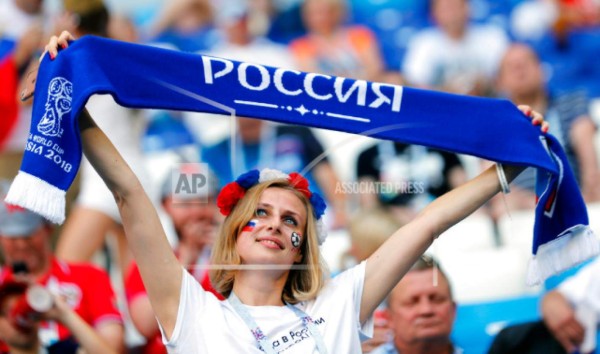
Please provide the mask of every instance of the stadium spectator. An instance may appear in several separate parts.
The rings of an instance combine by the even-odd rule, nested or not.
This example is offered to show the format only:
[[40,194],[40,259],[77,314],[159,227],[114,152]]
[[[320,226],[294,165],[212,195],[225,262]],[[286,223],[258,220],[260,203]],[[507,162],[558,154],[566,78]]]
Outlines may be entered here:
[[[67,304],[86,322],[93,327],[100,337],[116,351],[120,351],[124,348],[123,337],[123,326],[120,313],[115,306],[115,298],[108,276],[105,272],[90,265],[65,263],[54,256],[51,249],[51,225],[38,215],[26,210],[3,203],[0,204],[0,244],[6,265],[0,269],[0,284],[13,278],[15,272],[26,273],[25,279],[42,284],[52,293],[64,297]],[[41,322],[39,329],[39,340],[44,348],[55,350],[59,353],[74,353],[77,347],[68,328],[52,320]],[[8,191],[8,183],[2,182],[2,201]]]
[[388,306],[390,326],[394,334],[391,342],[384,345],[371,352],[373,354],[419,353],[426,354],[441,354],[462,353],[462,349],[455,346],[452,342],[450,337],[456,314],[456,306],[452,296],[451,286],[446,276],[434,259],[428,256],[421,256],[414,265],[388,296]]
[[[52,306],[49,310],[42,313],[45,319],[55,321],[63,325],[69,330],[81,349],[89,354],[114,354],[119,353],[109,346],[106,341],[101,338],[96,331],[73,310],[69,306],[61,296],[52,296]],[[0,340],[4,340],[8,347],[11,354],[27,354],[52,353],[56,351],[52,350],[45,350],[41,345],[38,335],[38,329],[35,322],[31,324],[31,329],[16,329],[13,325],[10,319],[4,317],[5,311],[9,311],[11,304],[15,304],[17,298],[11,296],[4,299],[4,307],[0,313]],[[60,351],[61,354],[66,351]]]
[[581,347],[587,337],[592,337],[592,343],[595,342],[600,321],[600,258],[596,258],[594,261],[581,268],[576,274],[568,278],[555,289],[544,296],[541,306],[542,317],[549,330],[567,352],[571,353],[577,350],[581,353],[596,351],[599,346],[585,348]]
[[[545,75],[538,57],[530,47],[524,44],[513,44],[509,48],[502,59],[497,79],[497,89],[500,96],[509,99],[517,104],[529,102],[534,109],[545,114],[552,127],[550,132],[557,137],[564,147],[573,170],[579,182],[584,197],[587,202],[600,201],[600,172],[594,140],[596,128],[588,112],[588,102],[585,95],[579,91],[557,95],[550,95],[545,86]],[[535,205],[533,169],[521,175],[514,183],[515,187],[510,195],[506,196],[509,210],[528,209],[533,209]],[[492,203],[492,215],[497,218],[505,212],[505,207],[503,202],[497,198]]]
[[359,153],[356,168],[356,174],[359,182],[370,183],[382,183],[382,187],[360,195],[360,204],[364,207],[383,205],[389,208],[401,223],[405,223],[411,220],[416,214],[420,210],[432,200],[466,181],[466,173],[459,158],[456,154],[438,150],[427,147],[386,141],[381,141]]
[[209,0],[177,0],[164,3],[164,7],[152,27],[152,33],[149,42],[162,46],[166,46],[186,52],[193,52],[210,50],[219,40],[219,36],[213,25],[213,10]]
[[303,71],[375,81],[387,81],[385,75],[385,66],[376,37],[372,31],[366,27],[357,25],[353,26],[343,26],[346,8],[343,0],[307,0],[303,3],[302,12],[302,18],[308,33],[290,43],[289,48],[298,62],[299,68]]
[[469,24],[470,9],[468,0],[431,0],[431,16],[435,24],[434,28],[428,28],[416,33],[409,43],[402,70],[406,80],[411,85],[455,93],[485,96],[489,95],[495,73],[502,55],[509,43],[507,35],[501,29],[488,25]]
[[515,324],[504,328],[495,338],[487,354],[509,354],[513,353],[534,354],[592,353],[597,352],[598,325],[600,321],[600,283],[598,275],[600,271],[600,257],[580,268],[577,272],[566,279],[556,288],[543,296],[540,307],[542,320]]
[[43,38],[43,29],[46,18],[42,0],[7,0],[0,2],[0,76],[2,80],[0,87],[0,178],[13,179],[16,175],[20,165],[26,140],[31,111],[28,105],[20,106],[18,99],[18,90],[19,82],[28,71],[28,67],[33,57],[38,53]]

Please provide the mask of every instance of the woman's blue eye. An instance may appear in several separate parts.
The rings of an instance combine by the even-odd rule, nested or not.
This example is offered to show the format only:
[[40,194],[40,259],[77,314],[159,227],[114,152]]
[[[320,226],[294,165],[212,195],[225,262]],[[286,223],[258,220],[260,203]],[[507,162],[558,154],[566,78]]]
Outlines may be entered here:
[[286,217],[284,220],[284,222],[291,225],[296,226],[298,225],[297,221],[294,218],[290,217]]
[[256,216],[266,216],[267,214],[266,210],[260,208],[256,210]]

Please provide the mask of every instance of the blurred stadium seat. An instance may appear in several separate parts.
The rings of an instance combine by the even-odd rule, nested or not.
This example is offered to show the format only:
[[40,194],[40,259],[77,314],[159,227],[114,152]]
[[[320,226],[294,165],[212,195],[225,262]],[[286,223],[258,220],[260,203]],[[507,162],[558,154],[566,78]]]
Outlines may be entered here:
[[519,211],[512,211],[502,216],[498,222],[498,228],[500,245],[508,247],[514,247],[518,249],[523,250],[527,253],[531,253],[535,215],[533,210],[523,210]]
[[[491,219],[483,214],[474,214],[459,223],[440,236],[428,250],[439,262],[448,275],[451,281],[455,298],[459,303],[468,303],[515,297],[539,292],[540,287],[532,288],[526,286],[525,281],[527,265],[530,257],[530,247],[525,243],[503,247],[496,246],[494,227]],[[530,245],[532,234],[532,226],[528,232],[523,234],[521,238],[526,238]],[[533,226],[533,215],[529,221]]]
[[448,253],[438,258],[442,267],[447,273],[452,285],[454,297],[458,303],[465,304],[480,302],[487,302],[540,293],[540,287],[527,287],[525,280],[529,257],[519,250],[514,248],[501,247],[496,249],[479,250],[470,252]]
[[465,354],[477,353],[486,353],[496,334],[506,326],[523,322],[535,320],[539,319],[538,309],[538,305],[540,298],[539,294],[520,297],[490,302],[484,302],[469,304],[459,304],[457,310],[457,314],[452,335],[453,342],[463,349]]
[[495,248],[496,244],[495,239],[494,226],[492,220],[486,215],[482,213],[476,213],[463,220],[438,237],[435,243],[435,250],[437,259],[447,254],[454,254],[468,252],[476,252],[480,250],[489,250]]
[[[514,249],[518,251],[522,258],[527,259],[531,258],[534,220],[534,210],[530,211],[521,211],[511,212],[510,215],[506,215],[499,220],[498,225],[499,236],[502,247]],[[588,262],[581,264],[551,277],[546,280],[543,288],[550,291],[566,278],[576,273],[576,271]],[[591,229],[595,231],[596,235],[600,236],[600,203],[588,205],[588,211]]]

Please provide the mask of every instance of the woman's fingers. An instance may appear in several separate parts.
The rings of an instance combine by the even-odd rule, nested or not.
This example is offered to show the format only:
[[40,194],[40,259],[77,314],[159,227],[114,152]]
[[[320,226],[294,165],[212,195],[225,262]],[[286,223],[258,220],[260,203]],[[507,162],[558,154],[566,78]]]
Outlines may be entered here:
[[535,125],[539,125],[541,126],[541,130],[543,133],[547,133],[549,129],[549,124],[545,121],[543,116],[542,114],[538,112],[533,110],[530,106],[526,105],[519,105],[518,108],[522,112],[528,117],[532,119],[532,124]]
[[531,117],[531,115],[533,111],[531,107],[527,105],[518,105],[517,108],[523,112],[526,116]]
[[49,55],[51,59],[54,59],[57,53],[56,48],[58,38],[56,36],[52,36],[49,41],[46,45],[44,49],[44,52],[40,57],[39,61],[41,62],[47,53]]
[[68,47],[70,41],[74,40],[74,37],[67,31],[63,31],[59,37],[57,41],[58,45],[60,45],[62,49],[64,49]]
[[535,125],[541,125],[541,128],[542,132],[547,133],[549,128],[549,124],[546,120],[545,122],[543,115],[535,111],[532,111],[531,118],[532,116],[532,123]]
[[64,49],[69,46],[69,42],[75,39],[68,31],[64,31],[58,36],[52,36],[49,41],[45,48],[44,52],[40,58],[40,63],[46,53],[49,55],[52,60],[55,58],[58,53],[58,47]]

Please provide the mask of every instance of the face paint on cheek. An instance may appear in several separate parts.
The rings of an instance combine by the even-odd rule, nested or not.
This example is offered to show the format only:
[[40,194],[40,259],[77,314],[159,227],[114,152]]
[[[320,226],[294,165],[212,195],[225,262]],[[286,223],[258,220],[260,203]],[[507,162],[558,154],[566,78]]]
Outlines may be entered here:
[[243,227],[242,232],[246,231],[250,232],[254,230],[258,224],[258,220],[257,219],[253,219],[249,221],[246,226]]
[[294,250],[299,250],[301,243],[301,235],[296,232],[292,232],[290,238],[291,236],[291,243],[294,248]]

